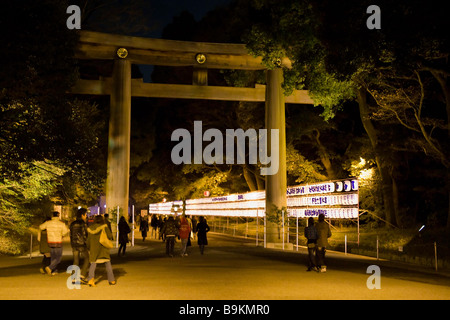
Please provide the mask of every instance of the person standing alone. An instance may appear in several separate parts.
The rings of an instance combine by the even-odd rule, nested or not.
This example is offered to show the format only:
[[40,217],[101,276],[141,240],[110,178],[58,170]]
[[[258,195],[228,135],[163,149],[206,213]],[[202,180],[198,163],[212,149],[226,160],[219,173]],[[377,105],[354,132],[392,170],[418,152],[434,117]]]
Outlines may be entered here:
[[198,224],[197,225],[197,232],[198,238],[197,236],[198,241],[197,242],[199,246],[201,254],[203,255],[205,245],[208,245],[207,236],[207,232],[209,232],[210,228],[207,223],[205,218],[201,215],[199,219],[200,220]]

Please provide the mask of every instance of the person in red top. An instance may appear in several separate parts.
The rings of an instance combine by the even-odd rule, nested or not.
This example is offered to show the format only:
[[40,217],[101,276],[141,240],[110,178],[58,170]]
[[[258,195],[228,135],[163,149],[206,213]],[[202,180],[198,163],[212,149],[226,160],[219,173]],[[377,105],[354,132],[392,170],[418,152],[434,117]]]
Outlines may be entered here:
[[186,251],[187,249],[187,245],[191,230],[190,225],[184,213],[181,217],[180,221],[179,236],[181,240],[181,256],[186,256],[188,255]]

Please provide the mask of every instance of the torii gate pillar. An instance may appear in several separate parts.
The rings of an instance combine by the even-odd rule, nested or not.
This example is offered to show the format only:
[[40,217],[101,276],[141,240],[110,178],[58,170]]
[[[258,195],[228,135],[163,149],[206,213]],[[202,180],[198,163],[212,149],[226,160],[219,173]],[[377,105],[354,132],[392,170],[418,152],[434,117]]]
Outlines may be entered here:
[[129,188],[130,152],[131,107],[131,62],[126,59],[116,59],[114,63],[110,101],[109,133],[106,190],[106,200],[107,212],[120,207],[120,215],[125,215],[127,218],[128,210]]
[[282,240],[280,236],[279,224],[274,221],[270,221],[270,218],[276,218],[275,208],[279,210],[287,207],[286,189],[287,185],[286,160],[286,140],[285,117],[285,99],[281,85],[283,81],[283,72],[282,68],[276,68],[272,70],[267,70],[267,78],[265,110],[266,127],[268,134],[267,146],[268,150],[267,154],[272,156],[271,143],[271,129],[278,129],[279,133],[279,139],[278,143],[279,153],[279,167],[277,173],[266,176],[266,213],[268,218],[266,222],[266,239],[268,243],[280,243]]

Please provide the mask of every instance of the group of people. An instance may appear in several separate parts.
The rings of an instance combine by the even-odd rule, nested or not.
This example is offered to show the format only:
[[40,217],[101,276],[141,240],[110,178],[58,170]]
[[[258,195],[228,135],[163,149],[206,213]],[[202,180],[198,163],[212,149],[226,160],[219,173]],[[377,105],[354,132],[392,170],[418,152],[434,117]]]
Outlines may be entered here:
[[[152,214],[150,219],[151,235],[153,237],[156,239],[163,239],[162,229],[163,229],[165,223],[167,222],[168,218],[167,216],[155,214]],[[188,221],[190,225],[192,232],[195,233],[197,222],[196,217],[191,217],[193,218],[187,218]],[[178,216],[177,215],[178,223],[180,218],[179,216]]]
[[328,245],[328,238],[332,236],[331,231],[329,224],[325,220],[325,216],[321,213],[318,218],[318,222],[316,225],[313,217],[308,218],[308,225],[304,231],[304,235],[307,239],[308,257],[308,267],[307,271],[311,271],[326,272],[325,257],[326,248]]
[[[111,246],[105,245],[105,237],[109,241],[113,240],[111,225],[106,215],[95,215],[93,220],[87,226],[87,211],[84,207],[77,210],[76,221],[71,222],[69,227],[61,220],[59,212],[53,212],[51,218],[47,218],[39,227],[38,239],[40,246],[40,251],[43,255],[42,265],[40,269],[41,274],[55,275],[63,254],[63,237],[69,234],[73,255],[73,264],[80,267],[80,282],[95,288],[95,272],[97,264],[101,263],[105,264],[109,284],[115,286],[116,282],[112,268],[110,254]],[[183,215],[176,219],[172,216],[158,224],[160,237],[166,244],[166,254],[173,257],[175,240],[178,237],[181,241],[181,256],[188,256],[187,247],[191,245],[190,241],[193,233],[197,232],[197,241],[202,255],[204,251],[204,247],[208,244],[207,233],[210,229],[205,219],[201,216],[199,224]],[[119,247],[118,256],[125,255],[127,243],[129,242],[128,235],[132,230],[122,215],[119,220],[118,229],[119,233],[118,238]],[[144,242],[149,227],[141,221],[141,230]],[[84,260],[81,266],[80,260]]]
[[[208,244],[207,233],[210,229],[204,217],[200,217],[200,222],[198,223],[195,217],[189,218],[184,214],[180,216],[175,216],[163,217],[159,215],[153,214],[150,219],[150,225],[148,216],[139,220],[139,229],[141,233],[143,242],[145,242],[150,226],[152,229],[152,235],[156,239],[162,240],[166,245],[166,255],[173,257],[174,255],[174,250],[176,239],[181,240],[181,245],[180,256],[188,256],[187,248],[191,246],[191,239],[195,239],[196,234],[201,255],[202,253],[203,255],[205,246]],[[118,239],[119,247],[118,256],[125,255],[127,243],[129,242],[128,235],[131,231],[130,227],[123,216],[119,219],[118,232]]]
[[180,256],[188,256],[187,247],[191,246],[191,236],[193,239],[193,234],[197,233],[197,242],[199,246],[201,255],[203,255],[205,246],[208,244],[207,233],[211,230],[203,216],[200,216],[198,223],[186,217],[183,213],[179,219],[171,216],[160,225],[160,237],[166,244],[166,254],[172,258],[174,255],[174,247],[176,238],[179,238],[181,242]]
[[[80,258],[84,259],[80,271],[80,282],[95,288],[95,272],[97,264],[101,263],[105,264],[109,284],[115,286],[116,282],[112,268],[110,254],[110,246],[105,245],[105,241],[112,241],[113,237],[109,221],[101,215],[96,215],[93,222],[87,227],[87,210],[81,207],[77,212],[75,221],[70,224],[69,228],[60,220],[59,212],[53,212],[52,218],[47,218],[39,227],[38,239],[40,243],[40,251],[43,255],[41,273],[53,275],[57,272],[57,267],[61,260],[63,252],[63,237],[69,233],[73,256],[73,264],[80,267]],[[202,256],[205,247],[208,243],[207,234],[210,230],[206,220],[201,216],[198,223],[188,218],[184,214],[179,217],[169,216],[163,223],[158,225],[159,229],[159,235],[166,245],[166,254],[173,258],[176,237],[181,240],[180,256],[188,256],[187,249],[191,244],[191,239],[196,232],[197,242]],[[324,215],[320,214],[317,224],[311,216],[308,220],[308,225],[303,232],[307,239],[308,255],[308,271],[326,272],[325,254],[331,232],[330,226],[326,223]],[[119,237],[118,241],[120,245],[118,255],[125,253],[128,235],[131,231],[123,215],[119,221]]]
[[81,208],[77,211],[76,220],[72,222],[68,228],[64,222],[60,220],[59,212],[53,212],[51,219],[47,219],[39,227],[40,231],[38,237],[40,244],[40,251],[44,256],[42,262],[41,273],[46,273],[50,275],[56,274],[58,265],[61,261],[63,250],[63,237],[70,233],[70,239],[73,255],[73,265],[80,266],[80,257],[84,260],[80,272],[80,282],[95,288],[95,271],[98,263],[104,263],[106,268],[109,285],[115,285],[116,283],[112,268],[110,254],[110,248],[105,245],[105,238],[110,241],[114,238],[113,237],[110,226],[102,215],[96,215],[92,224],[88,227],[86,223],[87,215],[87,209]]

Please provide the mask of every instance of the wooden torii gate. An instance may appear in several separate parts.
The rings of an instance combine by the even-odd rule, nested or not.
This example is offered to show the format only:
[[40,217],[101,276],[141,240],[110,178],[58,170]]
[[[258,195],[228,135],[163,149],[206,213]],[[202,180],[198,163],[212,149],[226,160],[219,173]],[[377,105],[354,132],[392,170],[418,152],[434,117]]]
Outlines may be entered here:
[[[272,209],[286,207],[286,146],[285,123],[285,102],[299,104],[314,104],[306,90],[297,90],[291,95],[285,98],[281,86],[283,76],[282,67],[266,71],[267,85],[254,88],[208,86],[207,69],[216,69],[266,70],[260,57],[257,58],[250,56],[244,44],[207,43],[145,38],[109,34],[87,31],[81,31],[75,58],[94,60],[114,60],[114,64],[112,77],[98,80],[78,80],[71,92],[77,94],[110,95],[110,110],[106,194],[107,210],[119,207],[124,210],[121,214],[127,213],[129,194],[131,103],[131,97],[173,98],[260,102],[265,102],[266,129],[279,129],[279,169],[277,174],[266,176],[266,214],[271,215]],[[166,66],[193,66],[193,85],[145,83],[140,79],[131,79],[131,64],[161,65]],[[290,67],[291,62],[287,57],[280,62],[280,66]],[[270,237],[271,232],[268,232],[268,242],[279,242],[277,236]],[[269,139],[267,154],[271,154]],[[277,226],[268,224],[268,228],[275,228]]]

